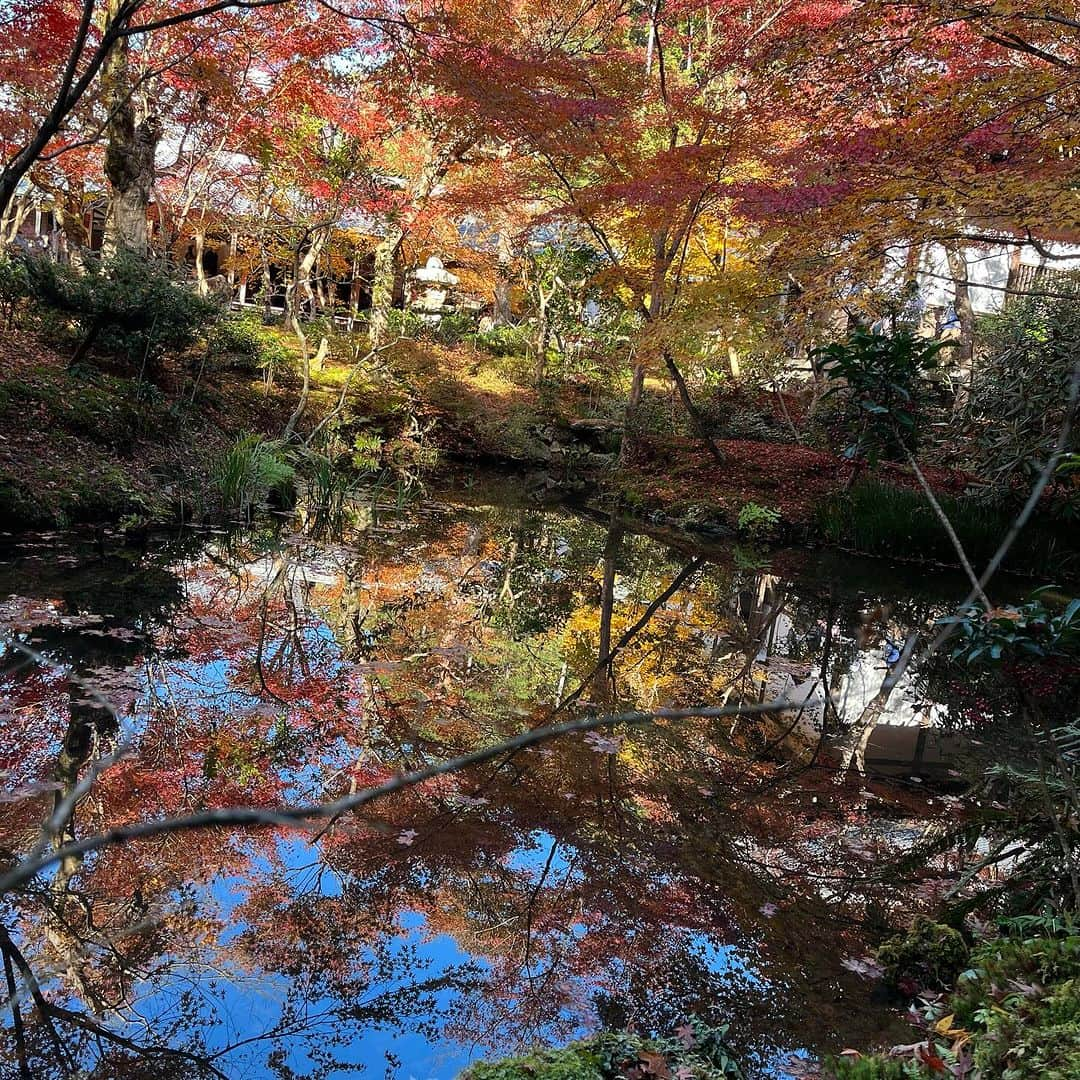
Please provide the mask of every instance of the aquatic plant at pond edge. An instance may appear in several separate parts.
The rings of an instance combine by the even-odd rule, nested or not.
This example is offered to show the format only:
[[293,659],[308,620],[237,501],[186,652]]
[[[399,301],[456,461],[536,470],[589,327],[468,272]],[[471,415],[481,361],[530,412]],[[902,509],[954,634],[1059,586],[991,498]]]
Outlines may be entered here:
[[[854,483],[847,492],[835,494],[817,510],[817,524],[826,540],[868,554],[956,562],[956,553],[938,518],[921,493],[865,476]],[[979,564],[993,557],[1002,535],[1008,530],[1013,514],[1004,504],[974,497],[939,495],[938,499],[970,559]],[[1052,559],[1066,570],[1069,563],[1062,564],[1064,532],[1045,522],[1030,522],[1011,551],[1008,564],[1014,567],[1038,567]]]
[[305,481],[303,491],[307,514],[307,528],[314,535],[339,534],[346,523],[348,501],[354,489],[352,469],[343,468],[329,456],[308,449],[300,457],[297,463]]
[[254,434],[243,434],[215,462],[210,476],[225,512],[238,514],[243,518],[249,518],[256,507],[265,503],[272,492],[288,492],[295,478],[295,469],[288,456],[288,451],[283,443]]
[[753,539],[763,539],[768,537],[774,530],[781,518],[781,512],[777,509],[760,505],[754,502],[748,502],[740,509],[737,520],[738,530]]
[[971,664],[984,655],[988,660],[1045,658],[1055,656],[1068,656],[1080,647],[1080,598],[1072,598],[1058,613],[1044,602],[1042,596],[1054,588],[1049,586],[1036,591],[1023,605],[999,607],[988,613],[974,607],[965,608],[955,617],[941,622],[954,626],[962,639],[953,649],[953,656]]

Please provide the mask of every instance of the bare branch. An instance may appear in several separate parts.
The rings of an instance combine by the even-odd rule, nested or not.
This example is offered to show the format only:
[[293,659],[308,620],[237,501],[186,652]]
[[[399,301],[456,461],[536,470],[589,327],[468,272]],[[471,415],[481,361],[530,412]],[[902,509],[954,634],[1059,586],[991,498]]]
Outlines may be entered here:
[[780,698],[768,703],[742,706],[669,708],[581,718],[530,730],[500,742],[451,759],[398,775],[377,786],[365,789],[332,802],[261,809],[240,806],[142,822],[117,828],[67,844],[35,859],[27,859],[0,879],[0,895],[26,885],[45,869],[64,860],[113,847],[131,840],[200,829],[233,826],[269,826],[311,828],[314,822],[342,815],[397,792],[496,758],[561,737],[619,725],[646,726],[658,720],[761,716],[791,708],[791,702]]

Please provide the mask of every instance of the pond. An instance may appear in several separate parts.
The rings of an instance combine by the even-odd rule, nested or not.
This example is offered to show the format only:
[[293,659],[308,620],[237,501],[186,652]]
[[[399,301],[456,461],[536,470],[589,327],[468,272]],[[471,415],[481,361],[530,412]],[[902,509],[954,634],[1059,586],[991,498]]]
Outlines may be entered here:
[[[964,717],[986,706],[972,690],[912,669],[879,717],[867,711],[905,634],[955,606],[965,589],[954,577],[826,552],[762,552],[745,545],[704,546],[579,507],[535,504],[513,479],[489,478],[363,507],[343,536],[318,540],[278,520],[251,529],[158,536],[139,549],[74,535],[10,538],[1,554],[0,870],[26,859],[51,817],[60,839],[83,838],[146,819],[223,807],[326,801],[538,725],[586,713],[759,701],[796,686],[804,707],[775,717],[686,719],[567,737],[402,791],[315,827],[209,828],[122,842],[58,864],[3,900],[4,954],[19,993],[2,1014],[0,1076],[277,1077],[365,1076],[449,1080],[473,1060],[571,1039],[605,1025],[669,1032],[691,1017],[727,1024],[753,1076],[784,1077],[801,1057],[905,1039],[906,1029],[863,976],[868,937],[897,909],[937,895],[955,871],[947,855],[902,877],[894,860],[952,812],[977,749],[963,741]],[[64,802],[83,777],[75,811]]]

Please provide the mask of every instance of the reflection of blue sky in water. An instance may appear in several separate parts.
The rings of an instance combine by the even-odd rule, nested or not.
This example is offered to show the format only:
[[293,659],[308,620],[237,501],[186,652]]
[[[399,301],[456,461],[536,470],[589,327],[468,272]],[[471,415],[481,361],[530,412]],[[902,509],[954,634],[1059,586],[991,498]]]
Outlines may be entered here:
[[[235,970],[225,963],[215,969],[208,980],[206,971],[189,973],[198,984],[208,1049],[212,1054],[236,1046],[217,1061],[229,1074],[253,1078],[270,1077],[264,1066],[268,1045],[263,1037],[279,1024],[289,985],[288,977],[276,972]],[[491,1055],[489,1048],[468,1045],[410,1030],[407,1018],[403,1023],[358,1023],[354,1040],[334,1053],[343,1065],[364,1065],[366,1076],[393,1076],[397,1080],[450,1080],[472,1061]],[[428,935],[423,914],[406,909],[396,912],[392,921],[396,937],[389,943],[390,955],[409,959],[402,977],[383,981],[372,991],[380,994],[408,988],[416,978],[435,978],[470,965],[485,972],[489,966],[461,949],[449,934]],[[223,948],[250,930],[238,912],[248,897],[249,884],[276,872],[267,857],[248,849],[249,874],[218,877],[201,891],[197,902],[221,922],[218,942]],[[342,880],[320,862],[318,849],[297,836],[277,841],[274,858],[296,892],[331,897],[341,896]],[[672,928],[671,933],[683,939],[686,950],[700,958],[707,970],[747,989],[767,994],[768,988],[737,945],[718,942],[710,934]],[[554,837],[539,829],[505,858],[507,868],[539,878],[544,869],[558,881],[579,876],[564,845],[557,845],[548,865]],[[334,998],[307,1000],[306,1035],[339,1028]],[[185,982],[183,968],[171,970],[168,985],[158,993],[149,993],[138,1005],[144,1016],[167,1015],[178,984]],[[302,1076],[314,1068],[305,1040],[285,1040],[283,1062]],[[431,998],[439,1012],[470,1008],[470,1001],[453,990],[439,990]],[[600,981],[625,975],[623,961],[612,957],[606,972],[594,973]],[[574,922],[564,928],[568,936],[580,941],[588,932],[585,924]],[[587,1034],[588,1024],[564,1011],[564,1019],[576,1025],[579,1035]],[[364,949],[357,954],[360,962],[375,959]],[[134,1038],[142,1029],[132,1024],[130,1033]],[[586,994],[590,985],[575,979]],[[766,1067],[766,1075],[783,1075]]]
[[[544,1033],[543,1023],[564,1021],[556,1038],[597,1021],[590,1004],[595,989],[623,985],[635,971],[670,948],[671,959],[692,961],[686,967],[725,1008],[731,1001],[747,1012],[770,1016],[787,1010],[788,1025],[778,1040],[786,1046],[806,1034],[810,1046],[815,1036],[813,1018],[804,1021],[792,1012],[807,988],[787,984],[792,953],[782,954],[779,963],[772,948],[787,912],[771,924],[755,915],[763,899],[739,897],[740,878],[723,876],[723,861],[733,849],[724,847],[719,834],[729,828],[737,832],[740,821],[712,822],[702,836],[702,823],[710,817],[694,791],[704,793],[701,776],[686,780],[687,799],[676,795],[687,817],[655,826],[681,835],[653,851],[646,842],[638,850],[602,836],[611,823],[595,796],[611,793],[590,787],[592,758],[571,767],[580,772],[558,777],[548,793],[541,768],[556,761],[539,753],[533,770],[537,799],[546,799],[542,807],[529,804],[530,794],[506,793],[506,807],[499,807],[497,795],[468,821],[491,816],[491,832],[472,840],[457,863],[440,866],[439,838],[422,831],[434,861],[428,865],[417,848],[417,868],[411,873],[411,885],[384,898],[391,909],[383,941],[364,938],[401,962],[383,965],[391,974],[371,992],[405,990],[414,981],[457,970],[467,963],[492,976],[493,984],[500,960],[496,947],[489,954],[493,960],[483,959],[486,938],[476,936],[498,928],[503,906],[521,905],[542,875],[556,890],[562,886],[581,906],[567,907],[565,918],[555,897],[555,916],[546,923],[543,934],[558,944],[579,948],[585,960],[558,977],[573,985],[573,1015],[556,1002],[520,1034]],[[276,876],[297,896],[310,892],[327,899],[341,899],[344,880],[329,867],[339,862],[328,854],[324,863],[312,845],[294,837],[278,841],[273,858],[265,859],[254,845],[243,848],[251,860],[240,874],[187,890],[210,923],[225,927],[202,964],[166,972],[138,1006],[145,1016],[175,1014],[176,994],[190,989],[194,994],[204,1033],[212,1050],[244,1039],[257,1039],[275,1026],[292,984],[286,974],[237,968],[250,952],[238,947],[230,958],[230,943],[240,945],[254,923],[273,933],[274,923],[253,916],[250,925],[241,909],[253,885]],[[133,673],[150,681],[141,683],[131,728],[138,736],[154,722],[154,709],[192,718],[202,708],[224,729],[246,727],[262,732],[275,724],[279,710],[273,701],[256,693],[250,668],[254,648],[230,618],[230,602],[224,602],[207,616],[193,615],[190,606],[172,620],[175,638],[182,643],[186,629],[201,631],[200,650],[193,659],[184,655],[183,645],[173,649],[169,629],[161,635],[166,643],[144,668],[138,661]],[[409,1012],[378,1021],[336,1018],[341,999],[316,996],[307,1002],[313,1018],[304,1027],[317,1049],[324,1031],[327,1036],[347,1031],[348,1043],[333,1050],[346,1063],[365,1065],[369,1077],[383,1077],[389,1054],[403,1063],[391,1075],[406,1080],[450,1080],[469,1060],[518,1049],[507,1038],[494,1047],[455,1044],[441,1017],[436,1019],[440,1031],[421,1034]],[[347,675],[359,683],[374,683],[382,672],[405,669],[411,664],[426,675],[446,658],[448,672],[466,651],[482,679],[485,659],[461,626],[450,642],[422,639],[419,645],[394,641],[389,624],[374,623],[377,637],[367,624],[358,629],[363,662],[354,669],[344,660],[329,619],[317,598],[301,611],[301,624],[295,628],[301,645],[315,657],[319,674],[333,680]],[[383,728],[381,716],[358,716],[357,740],[349,741],[317,732],[311,746],[285,763],[274,763],[274,780],[282,786],[287,800],[324,795],[328,774],[355,762],[359,753],[381,754],[395,767],[402,760],[443,756],[447,748],[425,745],[424,735],[404,726]],[[583,524],[578,532],[563,530],[563,522],[551,539],[552,552],[536,549],[532,562],[519,566],[515,588],[528,588],[530,580],[544,583],[539,595],[547,602],[564,576],[585,596],[594,585],[604,530]],[[724,569],[710,569],[682,595],[666,603],[660,616],[683,620],[693,633],[700,635],[684,644],[694,669],[715,650],[728,648],[725,633],[735,617],[726,594],[709,592],[719,582],[727,587]],[[405,603],[422,584],[421,608],[435,595],[451,594],[465,582],[468,597],[496,597],[504,563],[489,558],[471,568],[475,553],[453,549],[444,567],[421,567],[397,585]],[[777,620],[771,653],[763,654],[784,678],[800,681],[815,671],[817,645],[807,646],[805,640],[820,632],[821,613],[812,602],[803,610],[797,588],[781,597],[792,613]],[[882,671],[880,642],[855,648],[858,625],[849,614],[835,628],[835,646],[845,648],[843,662],[850,699],[859,706]],[[660,556],[653,543],[639,542],[636,564],[620,573],[615,590],[616,605],[632,594],[637,605],[648,603],[677,561]],[[460,942],[445,934],[432,935],[421,909],[428,889],[445,886],[462,894],[450,899],[462,906],[467,929]],[[490,841],[501,867],[517,879],[518,894],[474,901],[467,887],[472,873],[482,876],[488,867],[471,857]],[[564,611],[551,618],[538,632],[530,624],[503,633],[514,642],[536,636],[536,653],[528,656],[538,664],[555,661],[544,703],[560,696],[555,692],[559,662],[557,633],[568,618]],[[258,1042],[240,1048],[220,1061],[230,1078],[267,1076],[267,1044]],[[440,989],[433,992],[435,1010],[458,1015],[485,1004],[482,991]],[[301,1077],[311,1073],[313,1060],[303,1037],[283,1042],[283,1061]],[[489,671],[521,674],[524,652],[492,649]],[[814,955],[797,955],[796,967],[828,964],[822,942],[800,938],[797,948]],[[631,834],[638,823],[629,771],[620,777]],[[787,1054],[771,1046],[760,1071],[769,1076],[781,1076],[777,1064]],[[502,1013],[512,1015],[520,985],[500,985],[505,997],[496,1006]],[[188,599],[209,600],[208,582],[189,576]],[[695,901],[705,898],[689,916],[665,906],[688,896]],[[378,550],[371,559],[372,573],[401,552]],[[746,624],[763,619],[768,605],[737,614]],[[45,702],[62,724],[67,703],[62,698]],[[338,571],[315,558],[319,576],[332,583]],[[494,693],[480,699],[475,714],[505,700]],[[572,688],[581,658],[572,658],[564,689]],[[268,636],[269,653],[284,643],[275,630]],[[713,622],[689,618],[705,609],[716,612]],[[131,1023],[128,1032],[146,1039],[146,1026]],[[661,565],[649,564],[639,573],[642,550]],[[664,793],[641,786],[644,794],[663,803]],[[669,975],[663,955],[657,965],[659,979]],[[462,1029],[483,1031],[484,1022],[461,1024]],[[611,887],[609,890],[590,889],[603,876]],[[213,573],[202,560],[187,565]],[[533,605],[535,597],[525,593],[520,605]],[[409,852],[395,850],[390,858],[409,858]],[[422,546],[407,554],[423,560]],[[317,729],[324,717],[306,718]],[[454,844],[454,831],[446,832],[447,846]],[[527,710],[514,708],[513,714],[529,717]],[[586,609],[590,598],[573,600]],[[865,822],[851,826],[867,833]],[[263,568],[256,558],[247,568]],[[366,614],[380,611],[374,601]],[[186,897],[168,898],[179,906]],[[517,703],[505,698],[508,712]],[[500,1024],[497,1034],[504,1035],[507,1025]],[[745,1027],[732,1032],[745,1038]],[[742,589],[753,598],[757,589]],[[749,910],[736,907],[741,898]]]
[[[356,1036],[347,1046],[334,1050],[335,1058],[347,1065],[365,1065],[364,1076],[381,1077],[393,1060],[401,1062],[401,1068],[390,1067],[395,1080],[452,1080],[476,1055],[459,1046],[403,1029],[394,1023],[358,1025]],[[248,1037],[258,1038],[277,1023],[285,993],[285,978],[277,974],[255,977],[255,983],[221,980],[219,1020],[226,1022],[216,1030],[234,1043]],[[428,940],[424,937],[422,917],[408,914],[399,919],[400,935],[392,948],[400,955],[415,949],[425,964],[429,976],[450,970],[470,959],[447,934]],[[311,1071],[313,1063],[305,1048],[306,1040],[286,1040],[284,1060],[301,1077]],[[265,1048],[246,1063],[242,1048],[221,1060],[240,1075],[258,1077],[271,1075],[260,1071],[260,1062],[265,1059]],[[308,1002],[313,1018],[325,1014],[329,1025],[336,1029],[340,1023],[333,1015],[334,1001],[329,998]],[[443,990],[434,995],[438,1007],[449,1010],[454,1004],[454,991]],[[383,985],[386,990],[407,987],[410,978]],[[310,1034],[318,1026],[305,1020],[305,1034]]]
[[[280,1025],[289,986],[287,975],[258,969],[245,972],[228,963],[225,947],[251,929],[238,913],[252,880],[275,870],[260,853],[250,852],[250,875],[222,876],[196,892],[198,907],[218,918],[223,926],[217,938],[225,961],[211,971],[171,967],[161,989],[142,987],[138,1008],[143,1017],[167,1020],[175,1008],[177,991],[189,986],[195,991],[207,1049],[212,1054],[227,1051],[215,1063],[228,1074],[254,1079],[272,1076],[265,1063],[271,1042],[264,1037]],[[344,1066],[364,1066],[363,1076],[392,1076],[397,1080],[450,1080],[483,1053],[442,1038],[431,1038],[395,1021],[356,1023],[356,1037],[334,1051],[334,1058]],[[465,965],[482,970],[487,965],[461,950],[450,935],[428,936],[424,915],[406,909],[395,914],[388,940],[389,956],[404,959],[401,978],[385,979],[372,988],[373,995],[408,989],[417,978],[430,979],[459,970]],[[307,1000],[303,1028],[305,1039],[278,1039],[284,1053],[277,1059],[303,1077],[316,1067],[307,1047],[313,1042],[317,1047],[320,1027],[329,1034],[341,1031],[340,1002],[328,997]],[[298,837],[278,841],[275,856],[299,891],[316,890],[321,897],[341,896],[341,882],[336,874],[312,872],[318,865],[318,850]],[[427,996],[439,1012],[446,1014],[468,1003],[456,1000],[456,990],[445,988]],[[127,1034],[134,1039],[145,1035],[144,1024],[130,1024]],[[376,960],[369,950],[358,950],[358,963]],[[341,1070],[331,1075],[350,1075]]]

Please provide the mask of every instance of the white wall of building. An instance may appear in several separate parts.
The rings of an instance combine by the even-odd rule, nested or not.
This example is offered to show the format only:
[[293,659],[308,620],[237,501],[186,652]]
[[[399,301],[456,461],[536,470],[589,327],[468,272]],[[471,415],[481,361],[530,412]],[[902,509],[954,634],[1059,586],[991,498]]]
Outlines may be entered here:
[[[1003,306],[1011,259],[1016,249],[1010,245],[988,245],[968,248],[964,252],[968,268],[969,294],[975,314],[988,314],[1000,311]],[[946,308],[953,302],[954,289],[944,246],[932,243],[924,246],[920,253],[917,276],[923,301],[929,307]],[[1020,265],[1030,267],[1044,267],[1056,271],[1080,270],[1080,246],[1055,243],[1042,245],[1050,257],[1046,258],[1030,245],[1020,246]],[[902,286],[907,270],[907,249],[898,247],[890,250],[887,255],[886,281]]]

